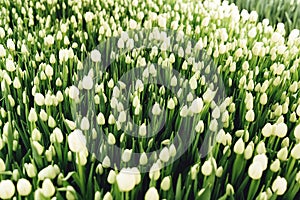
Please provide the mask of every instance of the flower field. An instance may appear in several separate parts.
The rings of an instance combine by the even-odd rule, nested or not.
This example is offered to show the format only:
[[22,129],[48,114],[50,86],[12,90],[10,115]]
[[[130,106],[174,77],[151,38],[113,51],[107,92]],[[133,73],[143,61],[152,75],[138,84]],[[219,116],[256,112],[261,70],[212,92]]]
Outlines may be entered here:
[[187,200],[192,199],[256,199],[260,200],[275,199],[300,199],[300,193],[300,92],[299,69],[300,59],[299,2],[284,3],[278,0],[273,0],[274,4],[261,1],[247,0],[243,10],[241,1],[206,0],[202,1],[122,0],[113,1],[85,0],[27,0],[0,0],[0,199],[68,199],[123,200],[136,199],[154,200],[163,199]]

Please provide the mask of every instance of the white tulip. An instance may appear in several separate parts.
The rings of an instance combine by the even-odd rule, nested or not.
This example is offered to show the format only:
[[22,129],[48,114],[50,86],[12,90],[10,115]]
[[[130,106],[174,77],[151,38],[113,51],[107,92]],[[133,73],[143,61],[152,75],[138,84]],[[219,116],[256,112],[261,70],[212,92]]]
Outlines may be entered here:
[[259,154],[255,156],[253,160],[253,162],[259,162],[261,165],[263,170],[266,170],[268,162],[268,157],[264,154]]
[[18,193],[22,196],[27,196],[31,193],[32,189],[32,185],[31,184],[27,179],[22,178],[18,180],[17,185],[17,189]]
[[108,144],[113,145],[117,142],[116,141],[115,136],[111,133],[109,133],[108,136]]
[[213,171],[213,167],[210,160],[208,160],[204,162],[201,168],[201,171],[203,175],[207,176],[211,175],[212,171]]
[[130,149],[125,149],[122,155],[122,161],[124,162],[128,162],[131,158],[132,153],[132,149],[128,150]]
[[117,174],[116,179],[116,180],[118,187],[121,192],[127,192],[131,191],[134,187],[136,182],[135,177],[134,175],[129,172],[125,170],[121,170],[119,174]]
[[44,180],[42,184],[42,193],[45,197],[49,198],[53,196],[55,193],[55,188],[51,180],[47,178],[47,179]]
[[34,98],[36,104],[40,106],[44,105],[45,101],[44,95],[43,95],[40,93],[35,93]]
[[272,163],[270,166],[271,171],[276,173],[277,172],[279,171],[280,167],[280,161],[281,160],[277,159],[273,162]]
[[105,118],[103,114],[103,113],[100,112],[97,116],[97,123],[100,125],[104,125],[105,123]]
[[97,50],[95,49],[91,51],[91,60],[96,63],[101,61],[101,53]]
[[72,85],[69,89],[69,97],[74,100],[79,98],[79,89],[75,86]]
[[6,69],[8,72],[12,72],[16,70],[15,64],[12,60],[8,59],[6,59]]
[[166,147],[164,147],[161,151],[159,155],[160,160],[162,160],[164,162],[168,162],[170,157],[169,149]]
[[288,129],[286,124],[283,122],[278,124],[277,123],[275,133],[278,137],[282,138],[286,136],[287,132],[287,128]]
[[133,30],[137,28],[137,22],[135,20],[131,19],[130,18],[129,24],[129,28]]
[[28,121],[31,122],[36,122],[38,119],[37,114],[34,108],[31,108],[28,116]]
[[235,143],[234,148],[234,152],[237,154],[243,154],[245,149],[245,144],[242,138],[241,138]]
[[140,157],[139,161],[140,165],[144,165],[147,164],[148,160],[147,156],[145,152],[143,152]]
[[80,123],[81,130],[86,131],[84,130],[89,130],[90,126],[90,123],[87,117],[83,117],[81,120],[81,125]]
[[291,156],[295,159],[300,159],[300,143],[299,143],[295,145],[291,151]]
[[203,103],[202,98],[196,98],[192,103],[190,109],[193,113],[197,114],[201,112],[203,108]]
[[68,144],[71,151],[77,153],[86,149],[86,139],[81,130],[77,129],[76,129],[68,135]]
[[269,123],[265,124],[265,125],[262,130],[262,135],[265,137],[270,137],[272,134],[273,130],[273,126]]
[[154,187],[150,187],[147,191],[145,195],[145,200],[159,200],[159,195],[157,189]]
[[93,85],[93,81],[92,77],[88,75],[89,76],[84,76],[82,80],[82,85],[83,89],[89,90],[92,89]]
[[14,196],[15,192],[15,187],[12,181],[10,180],[2,180],[0,183],[0,198],[5,199],[10,199]]
[[114,184],[116,180],[116,174],[114,170],[110,170],[110,171],[108,175],[107,180],[109,184]]
[[278,195],[283,195],[287,189],[287,182],[285,178],[283,177],[277,176],[277,177],[274,181],[272,185],[272,189],[274,193],[276,193]]
[[249,166],[248,173],[248,174],[252,179],[257,180],[261,178],[263,171],[263,170],[262,166],[260,162],[254,162]]
[[0,158],[0,172],[4,172],[6,168],[5,164],[2,158]]
[[[113,200],[113,197],[110,192],[108,192],[104,195],[103,200]],[[100,200],[100,195],[98,199]],[[96,200],[96,198],[94,199]],[[100,193],[99,192],[99,194],[100,194]]]
[[161,109],[158,103],[155,103],[152,109],[152,114],[158,116],[156,115],[160,115],[161,111]]
[[38,179],[41,180],[45,180],[46,178],[53,179],[58,175],[60,171],[57,165],[50,165],[46,167],[41,170],[38,174]]
[[25,163],[24,165],[27,175],[31,178],[35,177],[37,173],[37,169],[36,168],[33,164],[29,163]]
[[91,22],[93,20],[94,16],[95,15],[91,12],[86,12],[84,15],[84,17],[87,23]]
[[110,159],[107,155],[103,160],[102,165],[105,169],[106,168],[110,167],[111,164]]
[[147,132],[147,128],[145,123],[144,123],[139,127],[139,131],[138,134],[143,137],[146,136]]
[[248,110],[245,116],[246,121],[251,122],[253,122],[255,117],[255,114],[253,110]]

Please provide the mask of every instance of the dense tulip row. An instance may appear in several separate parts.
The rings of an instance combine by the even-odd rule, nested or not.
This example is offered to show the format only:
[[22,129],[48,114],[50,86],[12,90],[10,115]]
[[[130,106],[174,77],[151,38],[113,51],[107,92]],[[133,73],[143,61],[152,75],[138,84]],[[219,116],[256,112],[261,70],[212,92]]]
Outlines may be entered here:
[[[104,1],[90,0],[59,1],[55,0],[23,1],[0,0],[0,79],[1,83],[0,100],[0,199],[144,199],[148,200],[165,199],[293,199],[300,196],[300,137],[299,62],[300,34],[298,28],[287,32],[283,23],[272,26],[267,18],[260,21],[257,12],[241,10],[233,4],[218,0],[190,1],[132,0]],[[155,84],[164,80],[167,85]]]

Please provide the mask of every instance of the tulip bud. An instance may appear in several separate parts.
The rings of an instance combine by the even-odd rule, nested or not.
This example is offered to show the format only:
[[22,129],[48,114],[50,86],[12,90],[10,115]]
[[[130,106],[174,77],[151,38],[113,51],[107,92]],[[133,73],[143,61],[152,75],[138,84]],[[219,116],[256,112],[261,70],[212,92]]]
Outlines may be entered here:
[[248,174],[252,179],[257,180],[261,178],[263,171],[263,169],[260,163],[258,162],[254,162],[249,166],[248,173]]
[[272,188],[273,192],[277,194],[278,195],[283,195],[287,189],[287,182],[285,178],[283,177],[278,176],[274,181],[272,185]]
[[[103,200],[113,200],[113,198],[110,192],[108,192],[104,195]],[[100,193],[97,191],[96,193],[98,192],[99,194],[99,198],[97,197],[96,199],[96,194],[95,195],[95,200],[100,200]]]
[[26,179],[22,178],[23,179],[19,179],[17,183],[17,190],[19,194],[19,195],[23,196],[27,196],[31,193],[32,189],[32,186],[30,182]]
[[275,173],[279,171],[280,167],[280,163],[279,159],[276,159],[275,162],[274,160],[270,166],[271,171]]
[[240,138],[236,143],[234,146],[234,152],[237,154],[243,154],[245,149],[245,144],[242,138]]
[[143,199],[148,200],[159,200],[159,195],[157,189],[154,187],[152,187],[148,189],[145,195],[145,198]]
[[131,158],[132,153],[132,149],[128,150],[130,149],[125,149],[122,155],[122,161],[124,162],[128,162]]
[[2,180],[0,183],[0,198],[5,199],[10,199],[14,196],[15,192],[15,187],[12,181],[10,180]]
[[161,151],[159,155],[160,160],[162,160],[164,162],[168,162],[169,158],[170,158],[169,149],[166,147],[164,147]]
[[147,156],[145,152],[143,152],[140,157],[139,163],[141,164],[139,165],[143,165],[147,164],[148,160]]
[[37,169],[36,168],[33,164],[29,163],[30,164],[26,163],[25,162],[24,166],[28,176],[31,178],[35,177],[37,173]]
[[190,109],[193,113],[197,114],[201,112],[203,108],[203,102],[201,98],[196,98],[192,103]]
[[108,175],[107,180],[109,184],[114,184],[116,179],[116,174],[114,170],[110,170],[110,171]]
[[277,153],[277,158],[279,158],[279,160],[283,161],[287,160],[288,152],[288,151],[287,147],[284,147],[280,149]]
[[171,183],[171,179],[170,176],[167,176],[166,178],[165,176],[161,183],[161,189],[164,191],[168,191],[170,188]]
[[206,160],[208,161],[205,161],[201,168],[201,171],[203,175],[207,176],[211,175],[212,171],[213,171],[213,167],[210,160]]

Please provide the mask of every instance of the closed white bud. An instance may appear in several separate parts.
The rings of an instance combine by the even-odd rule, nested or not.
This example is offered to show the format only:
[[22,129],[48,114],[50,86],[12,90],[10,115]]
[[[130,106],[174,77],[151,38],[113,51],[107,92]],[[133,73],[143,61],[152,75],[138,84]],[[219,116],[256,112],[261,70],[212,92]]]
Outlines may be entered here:
[[237,154],[243,154],[245,149],[245,144],[242,138],[241,138],[235,143],[234,148],[234,152]]
[[164,147],[161,151],[159,155],[160,160],[162,160],[164,162],[168,162],[169,158],[170,158],[169,149],[166,147]]
[[280,167],[280,161],[281,160],[277,159],[275,161],[274,160],[270,166],[271,171],[275,173],[279,171]]
[[132,153],[132,149],[128,150],[130,149],[125,149],[122,155],[122,161],[124,162],[128,162],[131,158]]
[[245,116],[246,121],[251,122],[253,122],[255,117],[255,114],[253,110],[248,110]]
[[274,181],[272,185],[272,189],[274,193],[276,193],[278,195],[283,195],[287,189],[287,182],[285,178],[283,177],[277,176],[277,177]]
[[254,162],[249,166],[248,173],[248,174],[252,179],[257,180],[261,178],[263,171],[263,169],[260,163],[258,162]]
[[300,144],[299,143],[295,145],[291,151],[291,156],[295,159],[300,159]]
[[44,196],[48,198],[52,197],[55,193],[55,188],[53,184],[50,179],[49,180],[48,178],[44,180],[42,184],[42,192]]
[[12,199],[13,195],[14,197],[15,191],[15,187],[12,181],[10,180],[2,180],[0,183],[0,198],[3,199]]
[[248,160],[252,157],[253,153],[253,145],[252,147],[251,143],[249,143],[246,148],[244,152],[244,157],[247,161]]
[[139,135],[142,136],[146,136],[147,132],[147,128],[144,122],[139,128]]
[[152,109],[152,114],[158,116],[156,115],[160,115],[161,111],[161,109],[158,103],[155,103]]
[[86,141],[85,137],[80,129],[76,129],[68,135],[68,143],[69,147],[72,152],[78,153],[85,150],[86,148]]
[[37,169],[36,168],[33,164],[29,163],[25,163],[24,165],[27,175],[31,178],[35,177],[37,173]]
[[207,176],[211,175],[211,174],[213,171],[213,167],[211,161],[212,160],[208,160],[204,162],[201,168],[201,171],[203,175]]
[[287,125],[283,122],[280,123],[275,125],[276,126],[275,133],[278,137],[282,138],[286,136],[287,132]]
[[27,179],[22,178],[18,180],[17,185],[17,190],[19,194],[19,195],[23,196],[27,196],[31,193],[32,189],[32,185],[31,184]]
[[126,112],[125,111],[121,111],[119,114],[118,118],[118,122],[123,123],[126,121]]
[[115,124],[116,120],[115,122],[115,118],[113,114],[110,114],[108,120],[108,124],[113,125],[111,124]]
[[154,163],[150,169],[149,176],[150,179],[153,180],[158,180],[158,179],[160,176],[160,166],[156,163]]
[[37,152],[38,155],[42,155],[43,151],[44,151],[44,147],[38,142],[36,141],[31,142],[33,143],[33,146]]
[[76,126],[76,123],[70,120],[66,119],[65,118],[65,122],[71,130],[75,130]]
[[197,114],[201,112],[203,108],[203,103],[202,98],[196,98],[192,103],[191,108],[190,106],[190,110],[194,113]]
[[119,174],[116,175],[116,180],[118,187],[121,192],[127,192],[131,191],[134,187],[136,183],[136,178],[133,173],[126,170],[127,169],[122,169]]
[[107,180],[109,184],[114,184],[116,180],[116,174],[114,170],[110,170],[110,171],[108,175]]
[[145,200],[159,200],[159,195],[157,189],[154,187],[150,187],[147,191],[145,195]]
[[53,131],[54,134],[56,139],[56,142],[61,143],[62,143],[64,138],[61,130],[60,130],[57,126]]
[[89,76],[84,76],[82,80],[82,88],[88,90],[92,89],[93,85],[93,81],[92,77],[88,75]]
[[52,128],[56,127],[56,123],[55,119],[51,116],[49,116],[48,119],[48,126]]
[[170,176],[167,176],[166,178],[165,176],[161,183],[161,189],[165,191],[168,191],[170,188],[171,184],[171,180]]
[[174,144],[171,144],[169,148],[169,153],[171,157],[175,157],[177,150],[176,152],[176,148]]
[[97,116],[97,123],[100,125],[104,125],[105,123],[105,118],[103,114],[103,113],[100,112]]
[[216,174],[216,176],[220,178],[221,177],[222,177],[223,172],[223,168],[221,165],[218,169],[217,167]]
[[109,133],[108,136],[108,142],[110,145],[114,145],[116,142],[115,136],[111,133]]
[[143,152],[140,157],[139,162],[142,166],[143,165],[147,164],[148,160],[147,156],[145,152]]
[[31,108],[28,116],[28,121],[31,122],[36,122],[38,118],[37,119],[37,114],[34,108]]
[[281,160],[282,161],[286,161],[287,159],[288,154],[288,150],[287,147],[284,147],[280,149],[277,153],[277,158]]
[[263,93],[260,97],[260,104],[265,105],[267,102],[268,98],[266,93]]
[[173,99],[171,98],[170,98],[167,104],[167,108],[171,110],[173,110],[175,107],[175,103]]
[[15,77],[13,83],[14,88],[18,89],[22,86],[21,85],[20,81],[18,77]]
[[265,137],[270,137],[272,135],[273,131],[273,126],[269,123],[265,124],[265,125],[262,129],[262,135]]

